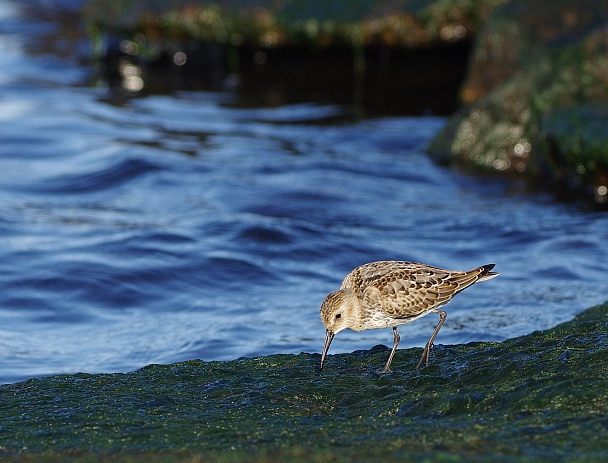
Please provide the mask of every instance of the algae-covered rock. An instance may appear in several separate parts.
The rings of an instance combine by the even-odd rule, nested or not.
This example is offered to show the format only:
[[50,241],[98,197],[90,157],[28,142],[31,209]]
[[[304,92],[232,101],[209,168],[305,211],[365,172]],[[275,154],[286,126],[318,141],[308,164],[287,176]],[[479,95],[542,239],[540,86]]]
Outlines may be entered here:
[[[458,162],[464,165],[516,175],[525,174],[530,178],[550,185],[555,190],[567,185],[573,190],[601,203],[606,202],[588,191],[604,191],[607,165],[602,162],[593,164],[593,174],[581,177],[580,166],[590,164],[585,156],[596,156],[584,149],[579,151],[575,162],[570,162],[573,153],[565,154],[577,141],[561,139],[566,144],[548,151],[540,121],[554,120],[555,116],[549,116],[553,111],[594,103],[608,105],[608,68],[606,57],[608,43],[605,25],[608,21],[608,1],[571,2],[564,0],[530,2],[523,0],[514,0],[508,4],[496,10],[487,23],[476,45],[470,73],[462,92],[463,100],[471,104],[458,111],[429,147],[429,152],[438,160],[445,162]],[[587,140],[591,145],[597,147],[599,140]],[[589,135],[596,132],[592,128],[584,131]],[[556,162],[555,155],[563,157]]]
[[99,62],[100,75],[112,89],[136,93],[170,93],[177,90],[238,91],[246,104],[275,106],[313,101],[346,106],[358,117],[362,114],[451,114],[458,106],[458,90],[462,82],[473,37],[493,9],[508,0],[378,0],[329,2],[320,0],[255,1],[251,0],[172,0],[168,1],[108,0],[87,0],[83,11],[94,59]]
[[[608,17],[608,5],[606,1],[583,0],[575,2],[567,0],[537,1],[513,0],[502,7],[494,10],[484,25],[483,29],[477,40],[468,78],[463,85],[462,98],[465,103],[474,102],[513,75],[526,68],[535,67],[539,64],[537,60],[554,52],[560,52],[575,44],[583,42],[594,31],[603,29]],[[585,60],[587,54],[583,53],[578,57],[581,61]]]
[[563,183],[567,192],[577,188],[586,188],[588,197],[593,197],[596,203],[605,205],[608,201],[608,104],[591,104],[557,109],[549,112],[541,121],[540,126],[541,142],[545,142],[543,148],[547,153],[547,162],[553,161],[551,170],[554,174],[556,181]]
[[452,42],[471,37],[494,8],[507,0],[379,0],[357,1],[344,0],[339,2],[300,0],[277,1],[227,0],[204,1],[200,0],[142,1],[134,0],[89,0],[83,11],[87,20],[103,30],[134,35],[140,34],[149,41],[176,40],[184,41],[192,40],[227,42],[239,45],[245,42],[261,46],[276,47],[305,43],[320,46],[358,43],[397,46],[418,46],[439,41]]
[[281,355],[221,362],[189,361],[171,365],[152,365],[129,374],[67,375],[42,378],[0,387],[0,445],[6,456],[82,450],[114,454],[145,451],[199,452],[229,461],[276,461],[286,457],[289,461],[420,461],[427,458],[451,461],[600,461],[608,457],[608,304],[589,309],[571,321],[550,329],[498,343],[474,343],[463,345],[434,347],[431,365],[416,372],[415,368],[421,349],[398,350],[391,374],[379,375],[376,370],[386,361],[387,347],[330,356],[323,371],[319,372],[319,354]]

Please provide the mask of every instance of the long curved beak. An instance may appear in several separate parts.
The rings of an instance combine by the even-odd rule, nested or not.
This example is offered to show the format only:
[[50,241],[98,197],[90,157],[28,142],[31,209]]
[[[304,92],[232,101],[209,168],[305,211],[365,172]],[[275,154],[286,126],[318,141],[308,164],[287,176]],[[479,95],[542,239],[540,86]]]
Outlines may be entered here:
[[326,336],[320,364],[320,370],[322,370],[327,353],[331,343],[335,335],[335,333],[330,330],[326,330]]

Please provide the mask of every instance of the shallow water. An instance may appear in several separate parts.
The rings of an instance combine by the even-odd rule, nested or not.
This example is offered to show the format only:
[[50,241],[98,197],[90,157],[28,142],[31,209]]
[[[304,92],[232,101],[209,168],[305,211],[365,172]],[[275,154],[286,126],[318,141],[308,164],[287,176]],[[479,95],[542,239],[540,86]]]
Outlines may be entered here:
[[[86,64],[87,43],[84,37],[35,46],[45,34],[55,34],[52,21],[25,16],[15,2],[0,3],[0,290],[0,383],[55,373],[129,371],[151,363],[168,363],[187,359],[220,360],[277,353],[319,352],[325,333],[317,313],[324,295],[337,288],[348,271],[359,264],[378,259],[412,260],[463,270],[494,261],[501,276],[467,290],[447,306],[448,318],[436,342],[443,344],[500,340],[553,326],[606,299],[608,216],[552,201],[550,196],[524,193],[517,185],[498,179],[471,177],[431,163],[422,149],[446,121],[441,117],[381,117],[352,121],[346,108],[311,103],[269,108],[244,108],[237,93],[179,92],[170,95],[128,96],[118,105],[108,89],[94,79],[95,67]],[[332,343],[331,354],[393,342],[390,329],[359,333],[341,332]],[[403,347],[424,345],[437,321],[433,314],[400,329]]]

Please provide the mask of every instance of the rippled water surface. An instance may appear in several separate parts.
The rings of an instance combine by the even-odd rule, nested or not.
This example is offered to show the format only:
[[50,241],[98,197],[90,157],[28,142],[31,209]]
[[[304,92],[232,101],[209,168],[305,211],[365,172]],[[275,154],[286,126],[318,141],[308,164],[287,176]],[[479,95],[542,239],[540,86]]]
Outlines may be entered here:
[[[188,359],[220,360],[277,353],[320,352],[325,331],[317,314],[324,295],[337,288],[346,273],[359,264],[380,259],[414,260],[460,270],[494,262],[502,276],[469,289],[447,306],[448,318],[436,341],[443,344],[502,339],[553,326],[606,299],[608,219],[605,215],[554,202],[549,196],[521,193],[513,184],[497,179],[472,177],[433,164],[421,150],[446,120],[439,118],[377,118],[352,121],[344,108],[312,103],[269,108],[243,108],[237,94],[197,92],[127,98],[118,105],[103,85],[91,85],[94,67],[85,64],[87,40],[76,41],[76,49],[64,54],[59,44],[53,53],[36,50],[31,43],[54,29],[52,23],[26,17],[12,2],[0,2],[0,371],[0,383],[55,373],[129,371],[151,363],[167,363]],[[337,335],[330,352],[347,351],[393,342],[390,329],[359,333],[343,332]],[[437,321],[434,314],[401,328],[402,347],[424,345]]]

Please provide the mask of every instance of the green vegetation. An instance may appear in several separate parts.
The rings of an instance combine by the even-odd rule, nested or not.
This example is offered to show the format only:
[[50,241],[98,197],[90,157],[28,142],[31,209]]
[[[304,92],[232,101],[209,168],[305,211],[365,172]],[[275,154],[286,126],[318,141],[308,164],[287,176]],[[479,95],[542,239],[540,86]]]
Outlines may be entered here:
[[518,176],[523,175],[537,183],[544,183],[564,197],[581,196],[600,206],[608,205],[608,150],[605,120],[597,121],[595,117],[606,112],[608,105],[608,62],[606,58],[606,31],[604,26],[608,18],[608,3],[583,1],[575,4],[566,0],[547,2],[528,2],[524,0],[513,0],[492,15],[479,39],[474,52],[470,75],[462,90],[463,99],[470,104],[457,112],[428,148],[434,159],[447,163],[456,162],[466,166]]
[[190,40],[226,43],[238,46],[244,44],[266,47],[278,47],[304,44],[323,47],[354,43],[414,47],[438,41],[450,42],[472,37],[491,11],[507,0],[405,0],[397,1],[379,0],[330,2],[295,0],[279,2],[269,1],[228,0],[211,2],[197,0],[152,1],[144,2],[133,0],[90,0],[83,11],[88,22],[101,30],[126,35],[142,43],[156,44],[166,41],[186,42]]
[[280,355],[223,362],[189,361],[171,365],[152,365],[129,374],[67,375],[36,379],[0,387],[0,459],[47,461],[184,461],[374,461],[542,461],[599,461],[608,457],[608,355],[608,304],[595,307],[556,328],[497,343],[479,343],[435,347],[431,366],[414,371],[421,349],[399,350],[391,374],[379,376],[376,372],[386,359],[386,347],[330,356],[322,373],[318,371],[319,354]]

